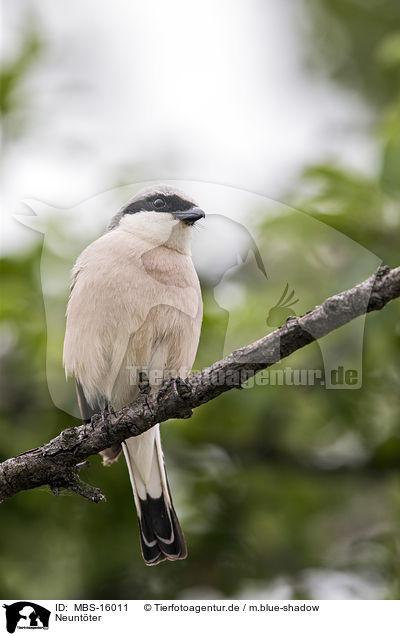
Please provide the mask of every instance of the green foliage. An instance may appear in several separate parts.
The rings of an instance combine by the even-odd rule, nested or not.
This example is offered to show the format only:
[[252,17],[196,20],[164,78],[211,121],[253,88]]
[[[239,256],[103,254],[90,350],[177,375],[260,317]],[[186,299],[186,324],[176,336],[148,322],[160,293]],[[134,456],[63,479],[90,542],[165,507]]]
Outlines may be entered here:
[[30,29],[23,36],[21,47],[14,59],[4,63],[0,70],[0,115],[3,119],[5,130],[11,134],[18,135],[22,133],[26,126],[27,113],[26,109],[27,99],[24,89],[24,83],[32,67],[37,60],[42,48],[42,43],[36,32]]
[[[398,536],[400,503],[399,484],[400,441],[398,391],[400,377],[399,302],[367,317],[364,338],[362,388],[355,390],[326,390],[321,386],[256,386],[227,394],[197,410],[191,420],[165,423],[162,429],[172,491],[189,546],[188,560],[147,569],[140,556],[134,507],[126,468],[122,461],[105,470],[97,456],[82,477],[101,488],[109,502],[96,506],[68,493],[56,498],[45,488],[23,493],[2,505],[0,597],[7,598],[171,598],[266,597],[284,585],[292,598],[319,598],[322,588],[311,581],[328,581],[341,573],[349,586],[341,596],[399,598],[400,560]],[[266,220],[260,209],[260,249],[270,255],[266,270],[281,273],[268,281],[255,277],[250,261],[237,270],[234,283],[245,293],[245,301],[229,314],[217,306],[213,291],[204,281],[205,318],[196,368],[206,366],[222,354],[226,329],[230,326],[232,346],[244,344],[275,328],[267,320],[288,282],[299,300],[292,312],[303,313],[330,294],[365,278],[360,262],[352,263],[340,240],[325,232],[329,225],[391,265],[399,265],[400,224],[399,203],[400,131],[399,94],[399,5],[398,1],[310,0],[307,5],[313,27],[309,50],[322,52],[321,63],[335,81],[350,85],[380,112],[374,131],[380,159],[375,175],[365,177],[331,164],[307,166],[298,184],[291,187],[287,199],[304,212]],[[46,328],[39,271],[41,245],[4,259],[1,307],[2,411],[0,422],[2,460],[41,444],[77,421],[53,406],[46,385]],[[34,38],[4,72],[3,112],[8,118],[18,111],[17,85],[39,49]],[[321,350],[316,342],[276,367],[321,369]],[[351,360],[352,330],[332,335],[332,346],[345,361]]]
[[[122,462],[104,470],[98,457],[92,458],[92,466],[83,477],[102,488],[109,502],[96,506],[68,493],[56,499],[47,488],[21,494],[3,505],[2,551],[2,597],[8,598],[21,596],[103,598],[177,598],[194,596],[231,597],[259,594],[282,578],[290,585],[293,598],[317,597],[305,579],[310,569],[322,573],[339,570],[369,579],[371,587],[382,585],[386,596],[395,597],[397,572],[392,561],[397,558],[395,536],[398,478],[399,440],[396,386],[399,375],[398,311],[394,305],[367,319],[363,386],[359,391],[330,391],[314,386],[259,386],[229,393],[197,410],[191,420],[163,424],[164,445],[174,497],[189,545],[188,561],[148,568],[141,561],[133,502],[126,468]],[[53,407],[46,389],[45,364],[46,330],[39,275],[40,248],[3,260],[6,285],[2,312],[4,385],[1,429],[2,459],[41,444],[75,421]],[[267,308],[259,300],[266,292],[259,284],[251,284],[250,264],[240,269],[240,277],[249,289],[245,304],[232,319],[245,341],[251,341],[266,326]],[[197,368],[214,361],[226,324],[226,313],[217,310],[211,291],[204,284],[205,318]],[[282,238],[297,256],[290,264],[305,275],[307,270],[295,240],[306,241],[306,235],[297,238],[302,224],[298,221]],[[292,367],[320,368],[321,364],[318,344],[312,345],[289,360]],[[268,224],[268,240],[275,245],[282,232],[281,220]],[[313,295],[297,286],[303,304],[301,311],[311,308]],[[280,287],[266,294],[277,301]],[[308,231],[310,248],[315,236]],[[326,294],[323,285],[317,293]]]
[[304,40],[308,45],[308,62],[310,66],[334,80],[364,94],[371,105],[383,107],[398,94],[400,83],[399,48],[400,14],[400,5],[398,0],[307,0],[306,5],[310,19],[303,26],[306,31]]

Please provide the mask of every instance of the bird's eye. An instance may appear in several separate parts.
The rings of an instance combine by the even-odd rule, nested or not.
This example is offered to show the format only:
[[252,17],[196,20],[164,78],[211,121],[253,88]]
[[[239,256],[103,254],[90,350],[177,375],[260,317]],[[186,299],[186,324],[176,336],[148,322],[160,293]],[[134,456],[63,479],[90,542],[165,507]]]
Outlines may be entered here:
[[160,209],[164,207],[165,207],[166,203],[164,199],[162,198],[157,198],[156,200],[155,198],[154,204],[153,204],[156,209]]

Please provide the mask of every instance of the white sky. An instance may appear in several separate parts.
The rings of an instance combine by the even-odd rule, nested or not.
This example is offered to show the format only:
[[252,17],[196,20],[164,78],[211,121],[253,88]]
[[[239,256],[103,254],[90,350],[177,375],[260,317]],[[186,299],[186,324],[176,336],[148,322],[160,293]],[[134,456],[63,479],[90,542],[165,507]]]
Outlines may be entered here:
[[370,117],[358,99],[306,74],[302,64],[303,56],[298,25],[305,17],[301,1],[247,0],[168,0],[116,0],[109,2],[82,0],[66,4],[47,0],[23,0],[6,6],[3,30],[5,56],[11,55],[18,45],[24,17],[31,15],[44,32],[47,48],[25,85],[31,124],[25,136],[4,149],[3,200],[5,215],[5,249],[15,249],[30,239],[31,233],[12,218],[24,198],[34,198],[67,208],[115,185],[122,172],[125,182],[172,179],[207,181],[246,189],[278,199],[292,186],[297,173],[305,163],[328,157],[370,173],[375,163],[374,144],[365,131]]

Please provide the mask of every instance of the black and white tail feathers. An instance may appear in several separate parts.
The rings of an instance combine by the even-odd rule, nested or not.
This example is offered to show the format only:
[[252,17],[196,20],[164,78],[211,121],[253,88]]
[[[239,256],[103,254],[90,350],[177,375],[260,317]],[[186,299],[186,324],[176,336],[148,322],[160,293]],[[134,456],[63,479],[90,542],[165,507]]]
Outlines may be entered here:
[[124,442],[123,448],[129,471],[138,517],[142,555],[147,565],[154,565],[165,560],[175,560],[187,558],[187,546],[173,506],[167,480],[160,438],[159,426],[157,425],[148,431],[137,437],[131,438]]
[[[161,445],[159,426],[157,425],[148,431],[137,437],[128,439],[122,446],[117,444],[101,452],[104,464],[109,465],[115,461],[123,450],[127,463],[138,517],[141,547],[143,558],[147,565],[154,565],[167,559],[171,560],[184,559],[187,555],[187,546],[173,506],[167,479]],[[99,413],[107,407],[106,399],[92,406],[88,404],[81,384],[76,380],[77,394],[82,420],[87,423],[95,413]]]

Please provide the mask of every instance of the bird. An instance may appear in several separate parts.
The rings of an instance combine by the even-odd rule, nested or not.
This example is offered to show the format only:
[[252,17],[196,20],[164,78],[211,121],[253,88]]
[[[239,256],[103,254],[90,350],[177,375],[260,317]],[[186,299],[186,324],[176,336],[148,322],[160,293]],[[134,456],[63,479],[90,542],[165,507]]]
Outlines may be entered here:
[[[72,280],[67,308],[63,360],[66,376],[75,378],[77,398],[82,420],[89,423],[93,414],[119,409],[135,400],[139,394],[144,376],[151,394],[156,392],[165,380],[177,377],[186,378],[192,369],[198,347],[203,315],[203,308],[200,284],[191,256],[191,241],[194,224],[206,215],[191,198],[175,187],[162,184],[142,189],[113,216],[104,234],[88,246],[79,256],[72,270]],[[160,428],[158,423],[149,430],[101,452],[104,465],[111,465],[123,451],[127,463],[137,513],[142,556],[147,565],[187,558],[187,548],[184,536],[175,511],[168,483],[160,437]]]

